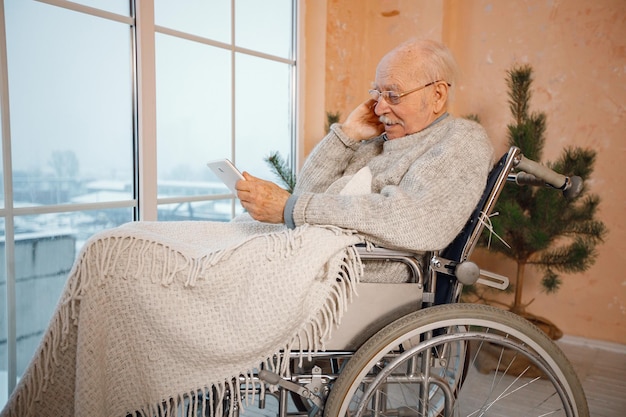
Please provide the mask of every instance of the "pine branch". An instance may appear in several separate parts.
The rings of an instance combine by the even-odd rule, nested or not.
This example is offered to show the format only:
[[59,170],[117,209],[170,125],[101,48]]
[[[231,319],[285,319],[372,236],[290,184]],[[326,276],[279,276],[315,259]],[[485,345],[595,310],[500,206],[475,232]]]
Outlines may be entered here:
[[517,124],[519,125],[523,123],[527,117],[528,113],[528,108],[531,96],[530,86],[532,82],[532,69],[528,64],[517,68],[514,68],[508,72],[507,84],[509,88],[509,104],[511,112]]
[[582,272],[588,269],[595,261],[596,254],[595,247],[596,245],[578,236],[577,236],[572,243],[551,249],[541,254],[537,264],[548,269],[555,269],[565,273],[573,273]]
[[338,123],[340,119],[340,112],[336,111],[338,112],[326,112],[326,118],[327,118],[325,127],[326,131],[326,133],[330,132],[330,126],[335,123]]
[[579,221],[570,225],[572,226],[562,231],[562,236],[567,237],[572,237],[579,236],[590,241],[595,245],[604,242],[605,235],[607,234],[607,230],[605,226],[602,222],[595,220],[591,220],[587,221]]
[[593,169],[597,154],[594,150],[575,147],[567,147],[564,150],[560,158],[555,163],[551,165],[552,169],[565,175],[575,175],[579,176],[584,180],[589,178]]
[[295,187],[296,181],[296,175],[292,170],[288,160],[283,159],[283,158],[278,151],[272,153],[264,159],[269,164],[272,171],[279,179],[283,184],[287,190],[292,194]]
[[462,117],[464,118],[475,122],[480,124],[481,123],[480,118],[477,114],[471,113],[464,116]]
[[556,293],[561,286],[562,282],[561,278],[551,270],[548,270],[541,281],[544,291],[549,294]]

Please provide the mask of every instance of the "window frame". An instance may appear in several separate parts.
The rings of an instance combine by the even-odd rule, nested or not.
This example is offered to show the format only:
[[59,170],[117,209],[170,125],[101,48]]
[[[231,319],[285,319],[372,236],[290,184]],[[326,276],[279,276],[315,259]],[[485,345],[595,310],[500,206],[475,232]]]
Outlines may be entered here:
[[[294,121],[291,125],[291,143],[292,155],[297,155],[296,124],[297,94],[296,89],[297,68],[296,64],[297,46],[297,1],[292,0],[292,23],[291,56],[286,58],[252,50],[235,45],[235,0],[231,4],[231,42],[228,44],[155,24],[153,19],[149,24],[154,28],[153,34],[158,33],[222,49],[230,52],[231,72],[231,115],[236,116],[236,57],[238,53],[289,65],[291,67],[290,82],[291,95],[290,100],[290,112]],[[192,202],[223,200],[225,195],[197,195],[199,196],[156,197],[156,204],[144,210],[140,204],[141,219],[150,220],[157,220],[157,209],[158,205]],[[139,117],[141,121],[146,115],[156,124],[156,100],[149,97],[140,97],[139,108]],[[149,146],[154,146],[156,159],[156,126],[149,127],[155,131],[154,137],[139,137],[139,147],[145,149]],[[231,117],[231,127],[230,149],[232,156],[236,154],[236,117]],[[138,41],[138,47],[146,48],[146,53],[150,55],[153,62],[155,54],[155,44],[153,36],[150,46]],[[143,173],[142,178],[157,178],[156,166],[145,167],[148,171]],[[156,65],[151,65],[151,68],[145,70],[150,72],[142,76],[151,78],[153,90],[156,89],[154,69]],[[291,170],[296,170],[297,157],[290,158]],[[232,199],[232,216],[235,216],[235,199]],[[154,19],[153,9],[146,13]],[[141,36],[147,35],[138,27]],[[148,108],[142,104],[151,104],[153,108]],[[141,108],[149,113],[142,115]],[[147,185],[140,183],[140,190]],[[150,115],[154,111],[154,116]],[[236,155],[234,161],[236,164]]]
[[[9,96],[9,89],[4,1],[0,0],[0,130],[2,137],[2,161],[4,196],[4,206],[0,207],[0,218],[5,218],[6,308],[7,332],[8,380],[8,396],[14,390],[17,380],[17,359],[15,233],[15,217],[27,215],[74,212],[99,209],[132,208],[134,220],[156,221],[158,206],[164,204],[216,200],[224,197],[206,195],[164,198],[157,198],[157,138],[156,109],[155,34],[159,33],[229,50],[231,55],[232,83],[231,87],[232,103],[231,114],[235,115],[235,54],[242,53],[291,65],[290,84],[291,89],[290,108],[292,120],[291,129],[292,170],[296,170],[300,153],[297,139],[298,129],[298,106],[297,81],[299,68],[296,64],[300,7],[298,0],[292,0],[291,57],[283,58],[240,47],[234,46],[235,18],[235,0],[231,0],[231,44],[223,43],[156,25],[154,19],[154,2],[150,0],[129,0],[129,15],[125,16],[65,0],[32,0],[129,25],[129,40],[131,47],[132,108],[134,113],[132,117],[134,176],[133,198],[119,201],[22,207],[15,207],[13,203],[13,182]],[[235,149],[235,117],[231,119],[231,147],[234,155]],[[233,214],[235,201],[233,198]]]

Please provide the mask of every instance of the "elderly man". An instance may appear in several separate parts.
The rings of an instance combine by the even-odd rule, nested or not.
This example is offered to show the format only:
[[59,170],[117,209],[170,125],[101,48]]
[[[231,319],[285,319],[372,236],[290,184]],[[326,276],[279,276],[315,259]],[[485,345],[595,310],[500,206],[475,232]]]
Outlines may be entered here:
[[275,353],[308,340],[315,351],[337,323],[362,271],[354,246],[365,241],[385,246],[415,250],[441,249],[459,232],[481,194],[491,162],[491,147],[482,127],[472,122],[447,115],[449,91],[454,84],[454,63],[448,50],[438,43],[422,41],[403,44],[384,57],[378,67],[371,99],[358,106],[342,125],[335,124],[304,165],[293,196],[274,184],[246,174],[237,184],[239,199],[250,214],[232,222],[136,222],[96,234],[86,243],[71,272],[61,299],[32,361],[0,416],[17,417],[175,415],[180,409],[203,409],[210,397],[208,415],[222,415],[220,395],[229,390],[239,392],[242,379],[247,382],[251,370],[266,366],[281,373],[288,371],[288,361],[276,363]]
[[304,224],[331,224],[356,231],[372,242],[383,246],[417,251],[441,249],[451,242],[462,228],[481,195],[492,161],[492,147],[483,128],[472,121],[452,117],[447,111],[449,98],[455,83],[456,64],[449,50],[442,44],[427,39],[403,43],[383,57],[377,68],[374,88],[370,92],[371,98],[360,105],[349,115],[345,123],[332,125],[330,132],[316,148],[303,166],[293,196],[274,184],[254,177],[246,172],[237,185],[239,199],[252,217],[262,222],[285,223],[291,228]]

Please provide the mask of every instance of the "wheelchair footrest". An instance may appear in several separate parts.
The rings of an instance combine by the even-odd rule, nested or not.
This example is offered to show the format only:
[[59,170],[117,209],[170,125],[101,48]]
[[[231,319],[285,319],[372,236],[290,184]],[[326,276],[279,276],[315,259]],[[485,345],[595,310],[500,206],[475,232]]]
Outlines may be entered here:
[[[314,393],[314,391],[323,392],[316,384],[316,380],[318,378],[321,386],[321,368],[315,366],[312,371],[312,382],[305,386],[300,385],[296,383],[281,377],[277,374],[266,370],[261,370],[258,375],[260,379],[269,384],[274,385],[295,393],[315,404],[319,409],[323,409],[324,405],[322,399]],[[311,389],[314,384],[316,389]]]
[[491,272],[490,271],[480,270],[480,276],[476,283],[478,283],[492,287],[497,289],[504,290],[509,286],[509,281],[508,277]]

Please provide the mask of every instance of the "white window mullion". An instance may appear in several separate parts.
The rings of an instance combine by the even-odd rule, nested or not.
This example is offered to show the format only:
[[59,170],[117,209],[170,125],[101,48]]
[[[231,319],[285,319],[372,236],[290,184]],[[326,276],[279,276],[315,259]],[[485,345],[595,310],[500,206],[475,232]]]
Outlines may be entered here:
[[153,1],[135,1],[136,41],[136,71],[137,89],[136,93],[137,107],[137,119],[138,127],[137,131],[138,159],[137,164],[138,174],[139,220],[157,220],[157,184],[156,101],[155,43],[154,6]]
[[8,394],[14,390],[17,378],[16,315],[15,248],[15,236],[13,212],[12,172],[9,98],[6,37],[4,7],[4,2],[0,0],[0,118],[2,129],[2,160],[4,195],[4,206],[2,210],[5,215],[5,231],[6,295],[6,313],[7,335],[7,352]]
[[[61,7],[67,9],[76,11],[81,13],[99,17],[114,21],[131,25],[132,23],[132,18],[130,17],[110,12],[96,8],[65,0],[34,0],[40,3],[44,3],[53,6]],[[128,0],[132,2],[136,0]],[[152,1],[148,2],[152,4]]]
[[[236,79],[236,35],[235,37],[236,29],[236,13],[235,0],[231,0],[231,5],[231,51],[231,98],[231,155],[233,155],[233,162],[237,165],[236,142]],[[235,215],[237,200],[233,199],[231,203],[231,211],[233,218]]]

